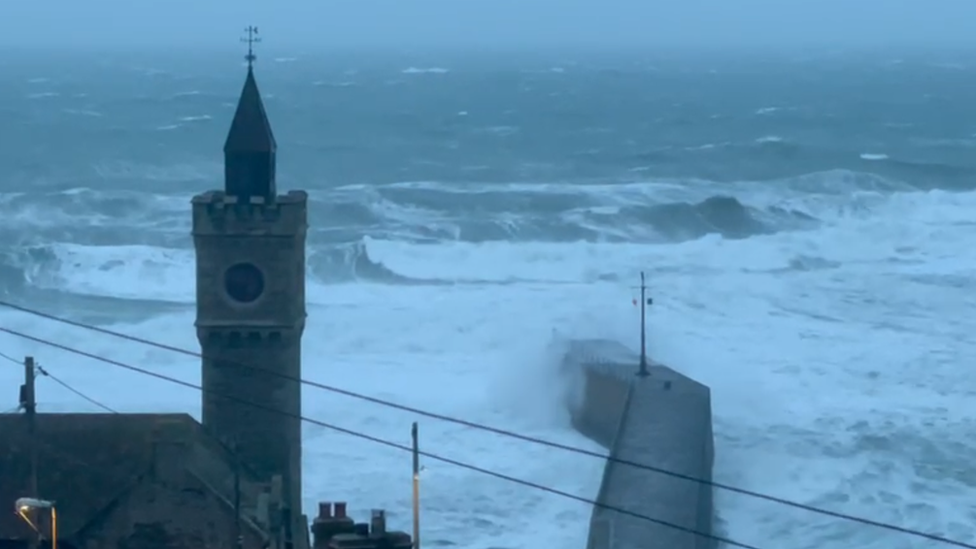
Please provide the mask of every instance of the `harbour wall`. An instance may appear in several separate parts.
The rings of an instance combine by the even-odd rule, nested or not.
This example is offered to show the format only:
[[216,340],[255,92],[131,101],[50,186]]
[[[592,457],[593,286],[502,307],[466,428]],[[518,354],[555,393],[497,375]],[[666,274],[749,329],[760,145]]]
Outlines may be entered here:
[[[618,343],[602,340],[576,340],[567,342],[562,366],[573,382],[568,401],[574,429],[608,449],[608,457],[591,517],[587,549],[713,549],[716,545],[711,536],[714,522],[713,491],[711,484],[714,455],[711,409],[709,388],[663,365],[649,364],[647,377],[637,377],[638,355]],[[620,461],[641,464],[656,470],[635,467]],[[665,471],[687,477],[681,478],[656,471]],[[622,509],[641,517],[618,512],[614,509]]]

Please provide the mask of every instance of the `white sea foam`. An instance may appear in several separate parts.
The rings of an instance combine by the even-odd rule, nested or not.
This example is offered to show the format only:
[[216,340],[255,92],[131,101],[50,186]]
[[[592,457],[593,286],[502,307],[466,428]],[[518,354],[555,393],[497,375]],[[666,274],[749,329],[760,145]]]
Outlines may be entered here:
[[449,72],[449,69],[437,67],[422,68],[414,67],[410,67],[401,71],[404,74],[445,74]]
[[861,159],[871,161],[877,161],[886,160],[889,158],[888,155],[880,153],[862,153],[860,156]]
[[64,290],[69,292],[87,295],[133,299],[149,299],[187,303],[192,303],[195,295],[193,286],[182,282],[195,277],[193,250],[181,249],[170,249],[148,246],[85,246],[62,244],[53,247],[53,264],[40,272],[44,274],[30,281],[40,287]]
[[[305,377],[415,406],[596,450],[600,449],[570,431],[565,413],[538,397],[550,389],[541,375],[535,377],[537,407],[505,407],[516,379],[513,370],[529,373],[546,366],[539,357],[553,320],[576,315],[576,305],[563,299],[563,290],[541,287],[531,302],[523,291],[500,297],[488,288],[430,289],[351,285],[315,289],[305,345]],[[585,537],[589,509],[585,505],[426,459],[422,496],[425,540],[433,544],[452,542],[460,547],[502,546],[516,538],[519,544],[575,546]],[[307,416],[408,445],[410,422],[419,419],[423,450],[588,497],[595,495],[602,465],[599,460],[521,443],[450,424],[420,418],[306,388],[304,412]],[[316,500],[348,500],[361,517],[369,507],[387,507],[395,523],[407,528],[410,499],[409,455],[310,425],[305,430],[306,505],[311,508]],[[173,387],[102,364],[6,339],[4,352],[34,354],[54,373],[84,393],[125,411],[198,410],[199,394],[191,390]],[[6,325],[75,345],[96,353],[137,364],[192,382],[200,380],[196,360],[23,317],[3,315]],[[196,345],[192,313],[162,316],[142,324],[117,328],[193,349]],[[38,391],[43,410],[95,409],[56,387],[42,384]],[[1,386],[15,386],[15,376],[6,369],[0,371]],[[173,276],[188,289],[193,277]],[[540,522],[558,527],[555,532],[537,528]],[[522,322],[497,322],[498,317],[521,318]]]
[[[976,193],[915,192],[873,196],[862,208],[846,209],[814,201],[807,204],[825,223],[820,230],[776,234],[732,241],[713,237],[669,245],[504,243],[419,245],[378,239],[365,242],[371,257],[399,274],[426,278],[524,282],[503,285],[403,286],[360,284],[325,286],[309,281],[310,317],[305,339],[305,376],[349,389],[597,450],[570,430],[549,392],[543,347],[553,326],[575,335],[633,339],[632,277],[647,269],[656,303],[650,312],[650,347],[655,357],[712,386],[716,424],[716,478],[740,487],[974,541],[971,455],[976,451],[976,423],[971,418],[976,384],[967,367],[976,360],[973,268],[976,252],[969,244]],[[428,542],[451,541],[462,547],[538,546],[583,547],[589,510],[583,505],[426,460],[423,500],[424,533]],[[409,495],[408,458],[400,453],[311,426],[306,429],[306,501],[349,499],[361,513],[368,505],[389,507],[397,524],[408,524]],[[932,547],[905,536],[719,491],[717,502],[731,538],[750,544],[785,549]],[[423,449],[589,497],[595,495],[602,465],[598,460],[501,439],[476,431],[420,418]],[[189,253],[130,248],[98,251],[66,249],[64,257],[74,262],[63,283],[101,294],[190,298],[194,286]],[[36,355],[49,369],[82,391],[125,411],[197,409],[199,394],[6,337],[3,352]],[[2,311],[3,324],[193,381],[200,378],[196,361]],[[305,415],[408,444],[410,416],[309,389],[305,390]],[[197,347],[191,313],[163,315],[121,330],[189,348]],[[38,395],[45,409],[92,407],[57,387],[41,383]],[[0,369],[0,386],[15,387],[19,369]],[[541,396],[530,406],[513,401],[513,395],[535,393]],[[619,282],[603,282],[599,274],[622,276]],[[125,256],[133,267],[113,266]],[[119,393],[119,386],[146,388]]]
[[63,109],[62,112],[69,114],[81,116],[94,117],[100,117],[104,115],[97,111],[85,109]]

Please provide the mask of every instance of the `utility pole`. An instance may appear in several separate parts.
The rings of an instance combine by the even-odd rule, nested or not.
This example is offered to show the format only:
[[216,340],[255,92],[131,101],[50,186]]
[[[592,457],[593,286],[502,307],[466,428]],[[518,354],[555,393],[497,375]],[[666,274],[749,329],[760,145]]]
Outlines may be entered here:
[[235,545],[236,549],[243,549],[243,534],[241,524],[241,462],[238,451],[238,445],[234,443],[231,447],[234,464],[234,492],[235,534]]
[[638,377],[647,377],[650,375],[647,368],[646,341],[646,305],[652,304],[652,299],[646,297],[646,292],[645,273],[642,271],[640,275],[641,282],[640,287],[640,314],[641,318],[640,349],[640,362],[639,366]]
[[[35,390],[36,370],[34,358],[29,356],[24,358],[24,373],[25,379],[24,384],[21,388],[20,403],[25,412],[25,416],[27,423],[29,454],[28,498],[38,498],[38,475],[36,421],[36,395]],[[38,541],[33,537],[29,544],[30,549],[37,549]],[[31,520],[36,523],[36,513],[31,509]]]
[[414,549],[420,549],[420,526],[419,503],[419,471],[420,473],[419,459],[418,422],[413,422],[411,431],[412,439],[412,470],[413,474],[412,478],[413,494],[413,545]]

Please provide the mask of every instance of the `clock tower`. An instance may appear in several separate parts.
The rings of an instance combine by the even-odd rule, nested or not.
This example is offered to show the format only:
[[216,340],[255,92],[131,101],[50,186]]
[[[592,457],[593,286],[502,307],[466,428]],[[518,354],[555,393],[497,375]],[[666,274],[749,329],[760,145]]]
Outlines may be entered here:
[[202,422],[211,434],[235,448],[242,464],[267,481],[280,474],[282,481],[282,496],[293,517],[301,517],[302,459],[301,428],[301,342],[305,321],[305,243],[307,227],[307,194],[301,191],[276,194],[276,142],[257,86],[249,52],[246,78],[224,147],[225,175],[224,189],[200,194],[192,199],[192,231],[196,254],[196,328],[202,351]]

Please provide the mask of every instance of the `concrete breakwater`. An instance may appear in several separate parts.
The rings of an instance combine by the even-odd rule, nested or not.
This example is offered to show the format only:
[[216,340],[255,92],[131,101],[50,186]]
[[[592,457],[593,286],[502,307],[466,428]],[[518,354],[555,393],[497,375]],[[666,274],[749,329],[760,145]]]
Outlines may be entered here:
[[[565,343],[562,366],[573,380],[569,403],[574,429],[608,449],[609,455],[592,515],[587,549],[710,549],[716,546],[711,537],[714,515],[711,481],[714,455],[710,395],[709,388],[663,365],[649,363],[647,377],[637,377],[638,355],[617,342],[605,340],[574,340]],[[706,481],[698,482],[628,465],[615,460],[636,463]],[[603,506],[623,509],[661,522],[655,522],[621,513]]]

